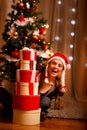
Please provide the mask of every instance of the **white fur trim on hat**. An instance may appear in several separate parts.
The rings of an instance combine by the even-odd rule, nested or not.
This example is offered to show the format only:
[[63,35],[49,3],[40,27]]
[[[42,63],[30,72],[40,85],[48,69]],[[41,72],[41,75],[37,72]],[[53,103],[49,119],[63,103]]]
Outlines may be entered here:
[[53,57],[50,59],[49,59],[47,63],[51,62],[52,60],[57,59],[61,60],[64,66],[64,70],[66,67],[66,65],[64,60],[63,59],[63,58],[56,56],[54,57]]

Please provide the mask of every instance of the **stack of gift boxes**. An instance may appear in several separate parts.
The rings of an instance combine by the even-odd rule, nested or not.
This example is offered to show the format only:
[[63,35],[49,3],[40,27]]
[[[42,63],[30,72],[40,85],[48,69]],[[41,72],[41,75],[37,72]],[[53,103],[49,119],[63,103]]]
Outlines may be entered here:
[[20,51],[20,69],[17,69],[16,74],[16,93],[17,94],[13,95],[13,122],[15,123],[27,125],[32,125],[39,124],[40,122],[40,95],[38,93],[38,77],[39,73],[36,69],[36,52],[32,49],[30,49],[26,47],[25,47],[21,50]]

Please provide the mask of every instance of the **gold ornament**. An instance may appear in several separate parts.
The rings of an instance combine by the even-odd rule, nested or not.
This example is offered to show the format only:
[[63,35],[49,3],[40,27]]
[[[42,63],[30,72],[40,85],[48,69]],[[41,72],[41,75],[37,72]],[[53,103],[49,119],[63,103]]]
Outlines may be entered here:
[[21,1],[19,4],[19,7],[23,7],[24,5],[23,1],[22,3]]
[[18,32],[16,31],[14,31],[12,35],[15,37],[19,36],[18,35]]

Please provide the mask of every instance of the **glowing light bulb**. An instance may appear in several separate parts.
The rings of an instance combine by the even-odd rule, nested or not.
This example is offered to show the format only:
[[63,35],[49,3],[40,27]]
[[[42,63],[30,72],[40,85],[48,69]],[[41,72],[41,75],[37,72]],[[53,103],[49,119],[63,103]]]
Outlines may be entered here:
[[87,61],[85,64],[85,67],[87,67]]
[[76,33],[72,32],[69,34],[73,37],[75,34]]
[[72,8],[72,12],[76,12],[76,9],[74,8]]
[[75,20],[71,20],[71,24],[74,25],[76,24],[76,21]]
[[60,0],[57,0],[59,1],[57,2],[60,6],[62,3],[62,1]]
[[71,43],[69,47],[72,48],[75,46],[72,44]]
[[55,38],[54,38],[57,42],[58,40],[59,42],[60,38],[59,36],[55,36]]
[[59,18],[57,18],[57,22],[61,22],[61,19]]
[[73,56],[69,56],[68,58],[71,62],[73,60]]

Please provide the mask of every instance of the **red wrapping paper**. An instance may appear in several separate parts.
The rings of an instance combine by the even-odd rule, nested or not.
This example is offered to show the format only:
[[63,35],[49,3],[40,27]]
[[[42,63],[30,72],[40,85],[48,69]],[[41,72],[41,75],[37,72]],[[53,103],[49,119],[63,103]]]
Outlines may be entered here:
[[19,70],[18,68],[16,75],[16,81],[19,82],[32,82],[30,83],[38,82],[39,71],[33,70]]
[[12,104],[14,109],[23,110],[35,110],[39,109],[40,103],[40,95],[34,96],[26,96],[22,95],[24,96],[20,95],[13,95],[13,102],[12,100],[13,104]]
[[25,60],[36,61],[36,51],[35,51],[32,49],[30,49],[26,47],[25,47],[21,50],[20,51],[20,58],[21,60]]

